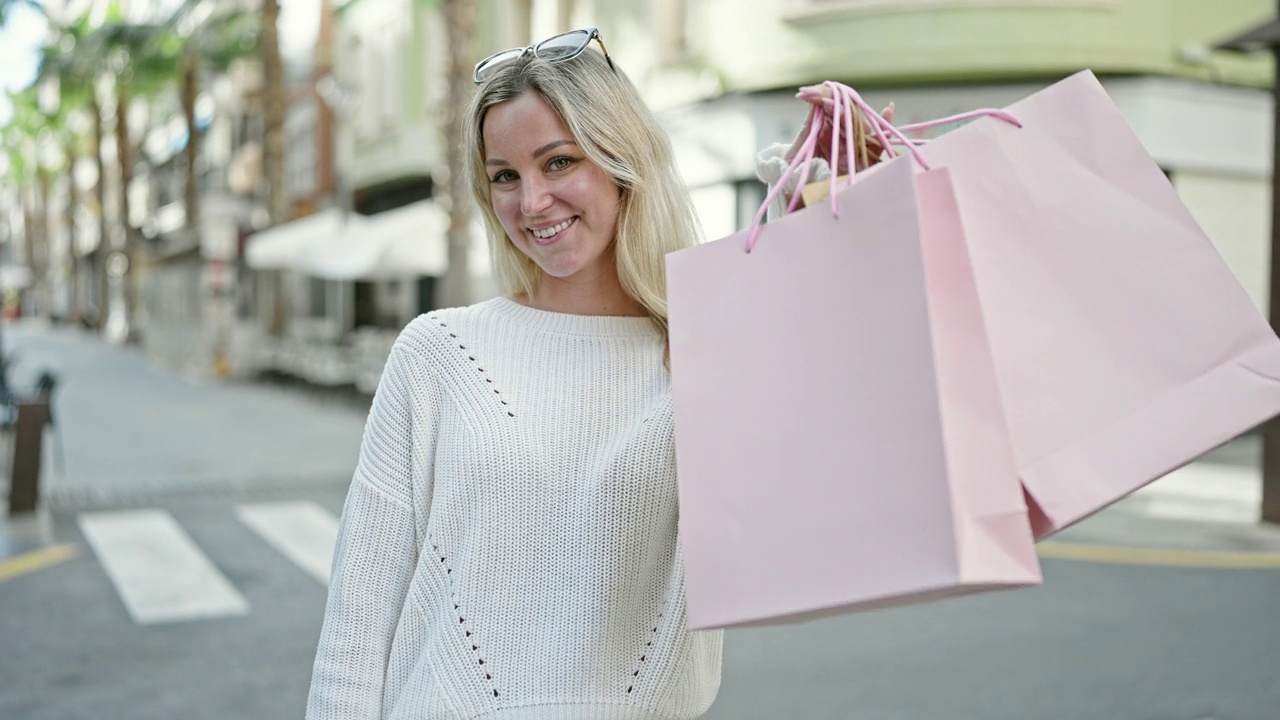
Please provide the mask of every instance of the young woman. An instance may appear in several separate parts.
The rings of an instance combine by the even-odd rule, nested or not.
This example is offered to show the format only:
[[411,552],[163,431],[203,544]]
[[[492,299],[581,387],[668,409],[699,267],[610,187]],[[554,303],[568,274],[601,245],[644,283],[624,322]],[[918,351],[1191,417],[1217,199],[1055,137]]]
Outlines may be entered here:
[[665,134],[632,85],[609,59],[595,30],[583,30],[490,57],[476,67],[478,90],[470,109],[468,176],[487,225],[501,297],[465,308],[436,311],[417,318],[403,331],[390,356],[370,414],[357,469],[344,510],[307,713],[311,720],[368,718],[618,720],[699,718],[713,702],[720,680],[721,632],[688,632],[678,537],[670,382],[666,363],[664,254],[696,242],[697,224]]
[[[485,718],[491,720],[670,720],[701,717],[711,704],[719,687],[722,633],[686,630],[683,570],[679,552],[670,383],[666,361],[665,254],[697,242],[697,223],[665,134],[630,82],[612,63],[596,30],[587,28],[491,56],[475,66],[478,90],[469,111],[468,175],[486,222],[501,297],[472,306],[427,313],[406,326],[390,355],[368,421],[363,446],[343,515],[307,713],[309,720]],[[766,150],[760,163],[784,167],[796,144]],[[800,94],[815,105],[824,102],[820,86]]]

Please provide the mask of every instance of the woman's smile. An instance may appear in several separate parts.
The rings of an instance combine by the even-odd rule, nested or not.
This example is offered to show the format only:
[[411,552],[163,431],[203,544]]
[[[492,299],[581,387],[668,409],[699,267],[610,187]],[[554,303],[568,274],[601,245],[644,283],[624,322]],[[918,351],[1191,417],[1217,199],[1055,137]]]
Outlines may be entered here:
[[549,227],[545,227],[540,229],[530,229],[530,233],[534,236],[535,243],[543,246],[552,244],[558,240],[563,233],[576,223],[577,217],[575,216]]
[[510,241],[541,269],[545,282],[553,285],[561,281],[616,277],[616,268],[612,248],[616,234],[621,192],[616,181],[588,158],[560,117],[538,93],[528,92],[491,107],[484,121],[483,131],[492,206]]

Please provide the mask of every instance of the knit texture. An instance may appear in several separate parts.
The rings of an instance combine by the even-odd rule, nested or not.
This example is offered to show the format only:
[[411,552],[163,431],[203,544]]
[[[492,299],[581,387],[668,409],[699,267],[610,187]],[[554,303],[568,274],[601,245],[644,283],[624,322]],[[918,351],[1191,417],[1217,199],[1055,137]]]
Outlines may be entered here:
[[677,503],[670,386],[660,333],[648,318],[579,316],[539,311],[500,297],[474,306],[425,314],[406,327],[391,352],[371,410],[357,468],[344,509],[306,717],[311,720],[491,718],[495,720],[640,720],[700,717],[711,704],[719,687],[722,633],[686,630],[683,566],[677,548]]

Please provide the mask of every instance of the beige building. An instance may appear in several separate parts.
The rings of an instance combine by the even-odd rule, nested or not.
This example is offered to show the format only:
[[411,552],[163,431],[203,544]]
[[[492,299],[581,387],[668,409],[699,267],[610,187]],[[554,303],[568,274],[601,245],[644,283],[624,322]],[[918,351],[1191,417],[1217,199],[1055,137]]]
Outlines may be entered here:
[[[831,78],[856,86],[877,107],[894,101],[900,122],[930,119],[980,107],[1002,107],[1083,68],[1092,68],[1261,308],[1267,293],[1272,102],[1270,61],[1213,51],[1214,44],[1276,12],[1270,0],[795,0],[478,0],[476,57],[578,27],[599,27],[611,54],[664,119],[709,239],[745,226],[765,194],[753,171],[757,149],[795,136],[807,108],[793,97],[797,87]],[[445,39],[439,5],[408,0],[351,0],[337,5],[333,76],[352,101],[352,111],[338,123],[338,171],[357,211],[374,220],[401,216],[416,249],[398,274],[386,264],[397,254],[339,253],[305,271],[329,279],[335,311],[323,313],[331,344],[349,347],[367,387],[398,327],[429,306],[433,281],[443,273],[445,238],[434,204],[443,157],[440,120],[444,91]],[[476,300],[492,293],[482,233],[476,230],[471,272],[480,282]],[[372,225],[361,226],[362,238],[372,237]],[[338,240],[329,249],[355,248]]]
[[664,114],[685,174],[699,206],[708,238],[722,236],[742,225],[760,196],[753,169],[754,152],[763,145],[792,139],[806,111],[793,97],[795,88],[832,78],[855,86],[877,108],[895,102],[898,121],[908,123],[984,107],[1003,107],[1079,69],[1092,69],[1259,306],[1265,310],[1269,253],[1272,98],[1272,64],[1268,57],[1249,58],[1212,50],[1215,44],[1276,13],[1275,3],[1267,0],[901,0],[666,0],[658,3],[596,2],[596,22],[620,63]]

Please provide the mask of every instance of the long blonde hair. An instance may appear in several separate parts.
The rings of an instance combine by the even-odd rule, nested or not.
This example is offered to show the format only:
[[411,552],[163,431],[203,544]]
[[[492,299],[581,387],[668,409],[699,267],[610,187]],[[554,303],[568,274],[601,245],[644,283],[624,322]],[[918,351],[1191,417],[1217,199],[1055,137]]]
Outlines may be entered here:
[[618,277],[625,293],[642,305],[667,338],[665,254],[697,243],[700,232],[689,194],[675,166],[669,139],[630,81],[619,71],[615,72],[600,53],[588,49],[573,59],[551,62],[529,56],[504,64],[478,90],[469,106],[466,145],[467,168],[474,197],[483,214],[489,238],[494,274],[503,293],[531,295],[541,275],[537,265],[511,243],[493,209],[482,132],[487,111],[494,106],[530,91],[537,92],[561,119],[587,157],[612,177],[622,191],[614,243]]

